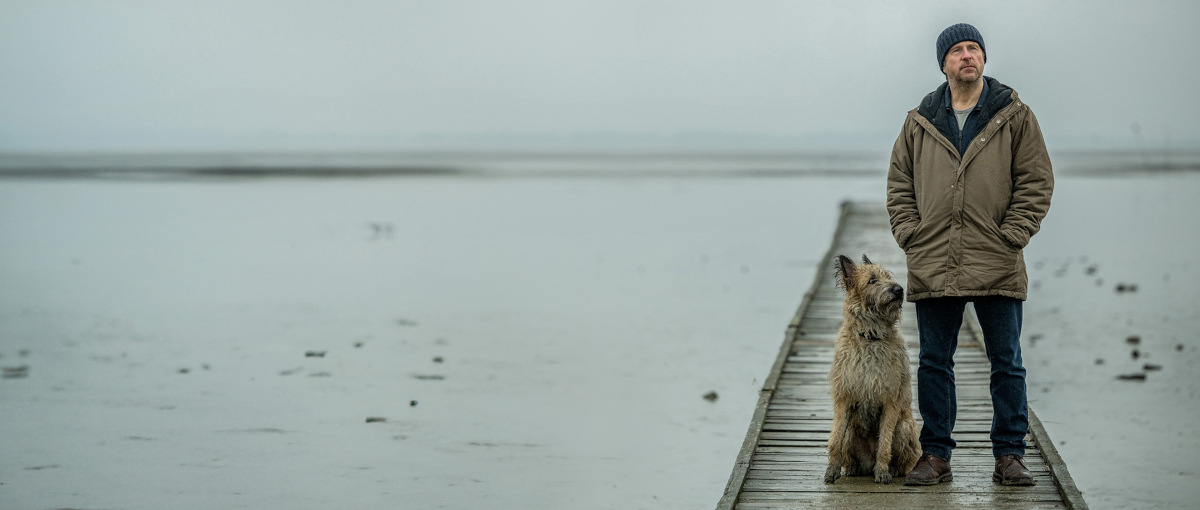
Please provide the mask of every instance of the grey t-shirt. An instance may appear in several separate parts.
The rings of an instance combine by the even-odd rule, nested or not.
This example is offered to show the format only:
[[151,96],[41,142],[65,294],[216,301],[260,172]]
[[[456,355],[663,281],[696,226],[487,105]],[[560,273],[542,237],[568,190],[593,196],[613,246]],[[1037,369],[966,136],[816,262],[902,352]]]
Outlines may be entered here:
[[969,108],[964,110],[954,110],[956,119],[957,119],[959,130],[961,132],[969,115],[974,108]]

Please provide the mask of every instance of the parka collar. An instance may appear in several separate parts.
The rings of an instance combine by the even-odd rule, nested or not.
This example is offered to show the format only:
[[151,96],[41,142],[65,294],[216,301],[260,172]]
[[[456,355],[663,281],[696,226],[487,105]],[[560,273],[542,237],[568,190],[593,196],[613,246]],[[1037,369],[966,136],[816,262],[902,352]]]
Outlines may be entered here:
[[[944,82],[936,90],[926,95],[921,104],[917,109],[917,113],[931,124],[948,140],[952,139],[953,135],[950,125],[951,115],[944,106],[949,100],[949,91],[948,82]],[[978,116],[976,125],[985,125],[994,115],[1012,102],[1013,90],[995,79],[984,75],[985,85],[985,92],[981,95]]]

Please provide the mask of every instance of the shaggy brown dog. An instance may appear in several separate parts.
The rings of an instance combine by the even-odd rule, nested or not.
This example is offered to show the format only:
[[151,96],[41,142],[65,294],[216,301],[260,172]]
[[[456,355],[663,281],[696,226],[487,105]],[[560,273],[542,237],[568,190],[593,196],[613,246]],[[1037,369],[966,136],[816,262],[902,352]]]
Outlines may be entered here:
[[825,483],[833,483],[842,476],[873,475],[876,483],[890,483],[894,476],[903,477],[914,467],[921,453],[917,427],[911,409],[912,394],[910,384],[909,361],[904,340],[896,328],[902,313],[904,289],[893,280],[891,273],[862,256],[864,265],[855,265],[849,258],[839,255],[835,270],[836,283],[847,292],[843,305],[843,322],[836,341],[834,357],[829,375],[834,411],[833,423],[828,444],[829,465],[824,478]]

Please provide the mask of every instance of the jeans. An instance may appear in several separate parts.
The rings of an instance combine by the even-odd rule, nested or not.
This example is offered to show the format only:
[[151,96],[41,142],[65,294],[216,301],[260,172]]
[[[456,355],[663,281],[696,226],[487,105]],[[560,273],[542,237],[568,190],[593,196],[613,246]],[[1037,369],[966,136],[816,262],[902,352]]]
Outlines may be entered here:
[[983,333],[987,356],[991,364],[990,391],[993,407],[993,417],[990,436],[995,458],[1011,454],[1023,456],[1025,449],[1024,437],[1028,431],[1028,415],[1025,379],[1026,371],[1023,366],[1019,339],[1022,321],[1022,301],[1001,296],[981,297],[949,297],[924,299],[916,302],[920,347],[918,375],[918,406],[924,422],[920,435],[920,442],[925,452],[948,461],[956,444],[951,435],[954,426],[957,408],[953,368],[953,359],[966,303],[972,300]]

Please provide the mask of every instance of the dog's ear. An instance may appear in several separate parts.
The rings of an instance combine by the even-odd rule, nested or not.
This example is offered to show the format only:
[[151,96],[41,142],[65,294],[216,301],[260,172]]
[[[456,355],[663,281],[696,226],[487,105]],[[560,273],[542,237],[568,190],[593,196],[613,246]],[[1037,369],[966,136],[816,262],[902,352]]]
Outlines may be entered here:
[[873,262],[870,261],[866,255],[867,254],[863,254],[862,259],[864,264],[873,265]]
[[851,259],[842,255],[838,255],[835,265],[835,285],[844,289],[848,289],[851,281],[853,280],[855,272],[855,265]]

